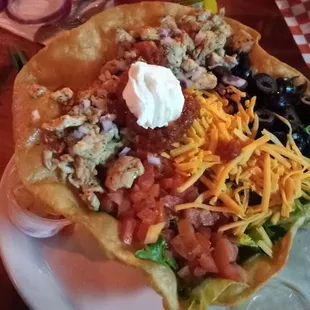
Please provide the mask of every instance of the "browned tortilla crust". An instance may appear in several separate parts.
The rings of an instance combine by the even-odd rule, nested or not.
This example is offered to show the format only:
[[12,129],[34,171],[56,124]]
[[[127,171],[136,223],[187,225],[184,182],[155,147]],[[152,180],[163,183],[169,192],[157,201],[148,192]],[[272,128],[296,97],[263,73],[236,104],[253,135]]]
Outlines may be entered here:
[[[73,189],[68,185],[61,183],[56,174],[47,170],[42,164],[41,160],[43,147],[38,134],[43,123],[60,115],[60,107],[45,95],[37,99],[32,99],[28,94],[28,87],[34,84],[39,84],[47,87],[51,90],[66,86],[74,90],[86,87],[85,81],[91,81],[97,77],[101,66],[115,55],[115,32],[116,28],[134,29],[159,24],[159,19],[164,16],[170,14],[179,18],[183,15],[192,12],[191,8],[169,3],[157,2],[146,2],[133,5],[120,6],[108,11],[103,12],[89,20],[85,25],[62,34],[36,55],[30,61],[17,76],[14,87],[13,104],[13,125],[16,148],[15,153],[17,169],[21,179],[26,186],[45,207],[64,216],[74,222],[82,224],[86,229],[90,231],[108,257],[117,259],[125,263],[143,270],[156,291],[163,296],[165,309],[176,310],[180,308],[178,299],[176,278],[173,272],[167,267],[148,261],[137,259],[130,247],[122,243],[118,236],[118,225],[115,219],[105,213],[94,213],[86,210]],[[272,260],[267,257],[259,258],[254,264],[247,267],[253,276],[249,277],[249,288],[241,293],[236,289],[232,291],[225,291],[214,303],[231,304],[249,295],[276,272],[285,264],[291,244],[292,235],[288,234],[282,242],[281,248]],[[256,41],[251,56],[253,66],[259,70],[273,75],[290,77],[299,75],[300,82],[305,81],[305,77],[292,68],[269,55],[259,47],[258,42],[260,35],[255,31],[231,19],[226,20],[237,31],[243,29],[252,34]],[[38,110],[41,118],[36,123],[32,119],[33,110]]]

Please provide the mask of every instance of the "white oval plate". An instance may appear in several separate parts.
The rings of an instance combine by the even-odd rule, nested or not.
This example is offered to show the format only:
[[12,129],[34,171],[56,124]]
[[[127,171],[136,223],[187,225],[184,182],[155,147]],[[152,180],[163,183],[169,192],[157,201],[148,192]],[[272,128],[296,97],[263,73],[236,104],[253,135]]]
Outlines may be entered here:
[[[49,239],[40,240],[28,237],[15,228],[8,219],[7,208],[10,202],[6,198],[8,173],[14,163],[12,159],[4,172],[0,185],[0,250],[5,267],[18,291],[28,305],[34,310],[119,310],[123,309],[146,310],[157,310],[162,309],[161,298],[150,288],[146,285],[142,273],[137,270],[112,261],[106,260],[99,251],[94,240],[84,231],[77,226],[72,234],[68,235],[62,233]],[[251,310],[274,310],[275,305],[281,306],[282,310],[310,310],[310,239],[307,231],[302,231],[297,235],[288,266],[274,279],[248,302],[242,306],[234,309]]]

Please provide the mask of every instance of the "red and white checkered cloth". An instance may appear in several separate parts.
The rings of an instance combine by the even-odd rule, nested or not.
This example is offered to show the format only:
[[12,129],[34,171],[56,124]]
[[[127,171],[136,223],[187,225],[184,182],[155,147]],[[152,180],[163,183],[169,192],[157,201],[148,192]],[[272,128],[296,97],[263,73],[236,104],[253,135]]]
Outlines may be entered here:
[[305,61],[310,69],[310,0],[276,0],[276,2],[285,19],[285,20],[291,31],[295,41],[299,48]]

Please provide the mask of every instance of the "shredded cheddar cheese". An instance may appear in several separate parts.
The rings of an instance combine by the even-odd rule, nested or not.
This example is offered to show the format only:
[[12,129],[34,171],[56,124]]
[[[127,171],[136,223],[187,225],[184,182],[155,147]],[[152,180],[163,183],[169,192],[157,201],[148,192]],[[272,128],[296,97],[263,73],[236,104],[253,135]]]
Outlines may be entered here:
[[270,155],[267,153],[265,153],[264,156],[264,184],[262,200],[261,207],[263,212],[265,212],[268,210],[271,193],[271,162]]
[[180,204],[175,206],[175,210],[178,211],[191,208],[200,208],[205,210],[217,212],[221,212],[232,213],[232,212],[229,208],[223,207],[216,207],[209,205],[201,203],[193,202],[195,203],[190,203]]
[[[235,236],[240,236],[249,228],[256,228],[262,239],[258,245],[266,254],[272,257],[272,244],[267,234],[261,226],[269,218],[274,225],[283,217],[288,217],[294,209],[294,200],[300,197],[310,198],[310,160],[302,155],[291,136],[292,130],[290,122],[280,116],[275,115],[289,127],[288,144],[283,145],[275,135],[264,129],[260,137],[256,138],[259,126],[259,117],[254,111],[256,96],[242,103],[240,101],[247,95],[234,87],[230,86],[225,89],[229,99],[234,101],[238,108],[238,112],[234,114],[229,114],[229,101],[215,92],[191,91],[200,105],[200,117],[196,120],[178,145],[172,148],[168,156],[173,160],[176,171],[183,176],[188,175],[187,180],[178,188],[178,192],[183,192],[197,182],[201,182],[207,189],[198,196],[195,202],[182,204],[174,206],[176,211],[193,208],[198,208],[214,212],[223,212],[230,215],[233,221],[218,228],[219,232],[231,231]],[[234,140],[241,144],[240,154],[228,161],[223,161],[217,151],[219,144],[224,141],[228,142]],[[261,204],[254,206],[249,206],[249,199],[251,190],[261,196]]]

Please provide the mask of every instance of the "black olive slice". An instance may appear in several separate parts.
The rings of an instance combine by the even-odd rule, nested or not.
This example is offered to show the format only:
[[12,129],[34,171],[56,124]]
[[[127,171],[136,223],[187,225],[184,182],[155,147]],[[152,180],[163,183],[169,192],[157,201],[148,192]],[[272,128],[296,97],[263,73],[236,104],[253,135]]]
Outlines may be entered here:
[[310,106],[310,96],[304,95],[306,96],[302,96],[301,99],[301,101],[302,103]]
[[271,95],[269,94],[274,94],[277,90],[277,84],[275,80],[269,75],[264,73],[260,73],[253,76],[253,79],[258,90],[262,92],[264,94]]
[[288,97],[283,94],[276,93],[276,94],[271,95],[267,96],[266,94],[266,97],[264,101],[264,106],[265,104],[266,108],[274,112],[276,112],[282,115],[285,111],[285,109],[289,102]]
[[272,128],[275,120],[275,117],[272,112],[266,109],[260,109],[256,111],[256,112],[259,118],[259,131],[266,129],[268,130]]

